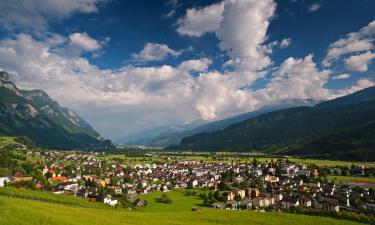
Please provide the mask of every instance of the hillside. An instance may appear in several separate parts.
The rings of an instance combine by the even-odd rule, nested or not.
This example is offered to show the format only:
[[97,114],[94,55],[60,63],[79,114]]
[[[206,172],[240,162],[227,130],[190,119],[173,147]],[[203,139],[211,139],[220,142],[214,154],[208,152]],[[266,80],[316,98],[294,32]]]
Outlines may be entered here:
[[268,113],[233,125],[221,131],[209,133],[202,133],[189,137],[183,139],[178,147],[179,150],[212,151],[243,151],[256,150],[309,155],[319,155],[323,154],[343,159],[350,157],[357,159],[375,160],[374,147],[374,141],[375,103],[375,86],[347,96],[324,102],[312,107],[298,107],[280,110]]
[[172,224],[188,225],[197,224],[203,225],[216,224],[242,224],[273,225],[285,224],[296,225],[300,224],[311,225],[315,224],[328,225],[336,225],[344,223],[348,225],[359,225],[360,223],[321,217],[289,214],[271,213],[262,213],[250,211],[238,211],[216,210],[206,209],[201,212],[184,211],[174,212],[148,212],[128,211],[120,209],[107,209],[103,208],[97,209],[82,207],[78,205],[60,204],[46,201],[30,200],[12,197],[0,196],[0,224],[48,225],[53,224],[57,225],[62,224],[66,225],[69,224],[105,224],[109,225],[122,224],[161,224],[165,225]]
[[298,106],[311,106],[316,104],[317,102],[311,99],[301,100],[295,100],[281,101],[271,105],[265,106],[255,111],[245,113],[232,117],[221,120],[214,121],[206,123],[200,120],[195,121],[189,124],[185,124],[181,125],[165,127],[159,127],[148,131],[140,132],[139,134],[131,135],[127,137],[119,140],[122,143],[133,145],[141,145],[161,147],[165,147],[174,145],[178,145],[184,137],[188,137],[196,134],[203,133],[219,131],[224,129],[228,127],[233,124],[247,120],[272,111]]
[[104,148],[111,145],[108,141],[103,140],[95,130],[91,126],[72,111],[66,108],[61,107],[58,103],[52,100],[45,92],[38,90],[26,91],[18,89],[9,79],[9,75],[5,72],[1,72],[0,77],[0,135],[7,136],[21,136],[26,137],[33,141],[38,145],[50,148],[60,148],[64,149],[71,148]]

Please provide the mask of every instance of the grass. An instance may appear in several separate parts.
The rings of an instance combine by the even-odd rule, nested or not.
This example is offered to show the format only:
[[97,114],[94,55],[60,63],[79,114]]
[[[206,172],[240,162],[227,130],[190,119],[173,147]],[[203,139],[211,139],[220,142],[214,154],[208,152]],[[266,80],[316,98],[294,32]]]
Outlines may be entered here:
[[6,147],[4,146],[19,144],[15,139],[15,137],[12,137],[0,136],[0,147]]
[[19,189],[8,187],[6,188],[0,188],[0,196],[14,197],[23,199],[27,199],[40,201],[45,202],[55,203],[59,204],[75,206],[87,208],[108,208],[111,207],[101,203],[89,202],[88,199],[81,198],[73,196],[63,195],[57,195],[52,193],[40,191],[34,191],[21,188]]
[[203,201],[199,198],[198,193],[193,196],[185,196],[186,190],[176,190],[164,193],[173,200],[171,204],[161,203],[156,200],[162,195],[162,192],[153,192],[140,196],[140,198],[147,201],[147,206],[139,208],[140,211],[149,212],[170,212],[189,211],[193,208],[199,206]]
[[156,225],[160,224],[167,225],[177,224],[182,225],[190,225],[197,224],[202,225],[219,224],[228,225],[232,224],[241,225],[277,225],[281,224],[296,225],[302,224],[307,225],[312,225],[316,224],[325,225],[337,225],[341,224],[354,225],[360,225],[358,223],[328,218],[276,213],[261,213],[249,211],[206,210],[199,212],[186,212],[182,211],[178,212],[163,212],[157,213],[129,211],[113,209],[97,209],[74,207],[66,205],[9,197],[0,196],[0,224],[6,225],[10,224],[14,225],[18,224],[27,225],[66,225],[70,224],[75,225],[98,225],[104,224],[108,225],[123,224],[133,224],[142,225],[151,224]]
[[326,177],[330,180],[333,180],[345,182],[354,183],[374,183],[375,185],[375,178],[373,177],[367,177],[349,176],[344,176],[330,175]]

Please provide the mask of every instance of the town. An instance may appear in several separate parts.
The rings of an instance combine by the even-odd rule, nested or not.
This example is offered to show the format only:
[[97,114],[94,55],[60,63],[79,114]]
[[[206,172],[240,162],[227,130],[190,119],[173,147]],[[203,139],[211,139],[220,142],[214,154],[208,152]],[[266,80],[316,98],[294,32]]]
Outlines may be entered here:
[[[100,202],[116,207],[123,206],[130,209],[134,207],[147,207],[147,202],[142,196],[158,191],[166,203],[171,203],[167,193],[174,190],[184,190],[187,195],[198,195],[203,202],[191,210],[200,210],[205,207],[223,210],[287,211],[297,210],[336,212],[346,211],[356,213],[371,214],[375,213],[375,202],[374,183],[368,182],[357,183],[337,181],[326,179],[329,174],[357,176],[359,181],[361,177],[373,175],[375,171],[374,167],[359,166],[353,165],[349,167],[339,166],[328,167],[302,163],[294,163],[286,157],[276,159],[270,158],[262,162],[250,157],[247,161],[234,162],[205,161],[201,159],[183,158],[165,154],[153,153],[147,153],[143,155],[144,163],[136,162],[136,164],[123,163],[119,158],[112,160],[107,156],[112,153],[65,151],[28,151],[24,149],[28,158],[39,159],[38,163],[26,163],[12,171],[13,175],[0,175],[0,187],[12,186],[19,188],[38,189],[60,195],[69,195],[85,198],[89,201]],[[153,158],[158,158],[161,160],[148,163]]]

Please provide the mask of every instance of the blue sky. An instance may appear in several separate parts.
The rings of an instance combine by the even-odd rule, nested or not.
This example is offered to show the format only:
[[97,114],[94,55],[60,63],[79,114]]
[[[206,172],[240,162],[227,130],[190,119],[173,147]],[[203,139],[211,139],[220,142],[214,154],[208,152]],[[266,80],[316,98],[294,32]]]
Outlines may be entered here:
[[224,118],[253,110],[288,99],[310,99],[323,100],[335,98],[374,85],[375,31],[375,2],[363,0],[329,1],[287,0],[283,1],[263,0],[185,1],[179,0],[161,1],[77,0],[58,1],[52,0],[21,0],[17,1],[3,0],[0,6],[0,45],[0,69],[10,71],[13,80],[21,87],[29,89],[36,88],[42,89],[63,105],[75,110],[87,120],[104,136],[113,138],[159,126],[189,122],[199,119],[210,121]]

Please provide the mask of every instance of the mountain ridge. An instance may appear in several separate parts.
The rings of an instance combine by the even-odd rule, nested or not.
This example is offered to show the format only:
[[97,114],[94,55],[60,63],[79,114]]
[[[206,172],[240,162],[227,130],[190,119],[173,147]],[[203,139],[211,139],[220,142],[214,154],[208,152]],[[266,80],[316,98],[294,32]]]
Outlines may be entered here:
[[[248,151],[253,150],[286,153],[301,154],[307,154],[306,150],[309,145],[310,149],[331,135],[335,136],[346,130],[347,133],[354,132],[360,132],[356,127],[364,126],[375,121],[375,87],[371,87],[350,95],[320,103],[312,107],[297,107],[279,110],[264,114],[249,120],[234,124],[221,131],[206,133],[202,133],[182,139],[181,144],[175,148],[182,150],[205,151]],[[339,154],[343,158],[346,153],[354,154],[356,149],[361,149],[361,152],[372,151],[369,147],[361,148],[363,143],[358,143],[354,146],[345,141],[345,146],[349,148]],[[337,153],[338,151],[331,149],[323,153],[330,154]],[[357,142],[366,141],[362,139]]]
[[28,91],[19,89],[14,83],[9,80],[9,74],[3,71],[0,74],[0,135],[19,136],[26,137],[43,147],[52,148],[59,148],[63,149],[74,148],[107,148],[112,146],[109,140],[105,140],[85,121],[72,111],[59,105],[56,101],[52,100],[45,91],[37,90],[32,90]]

